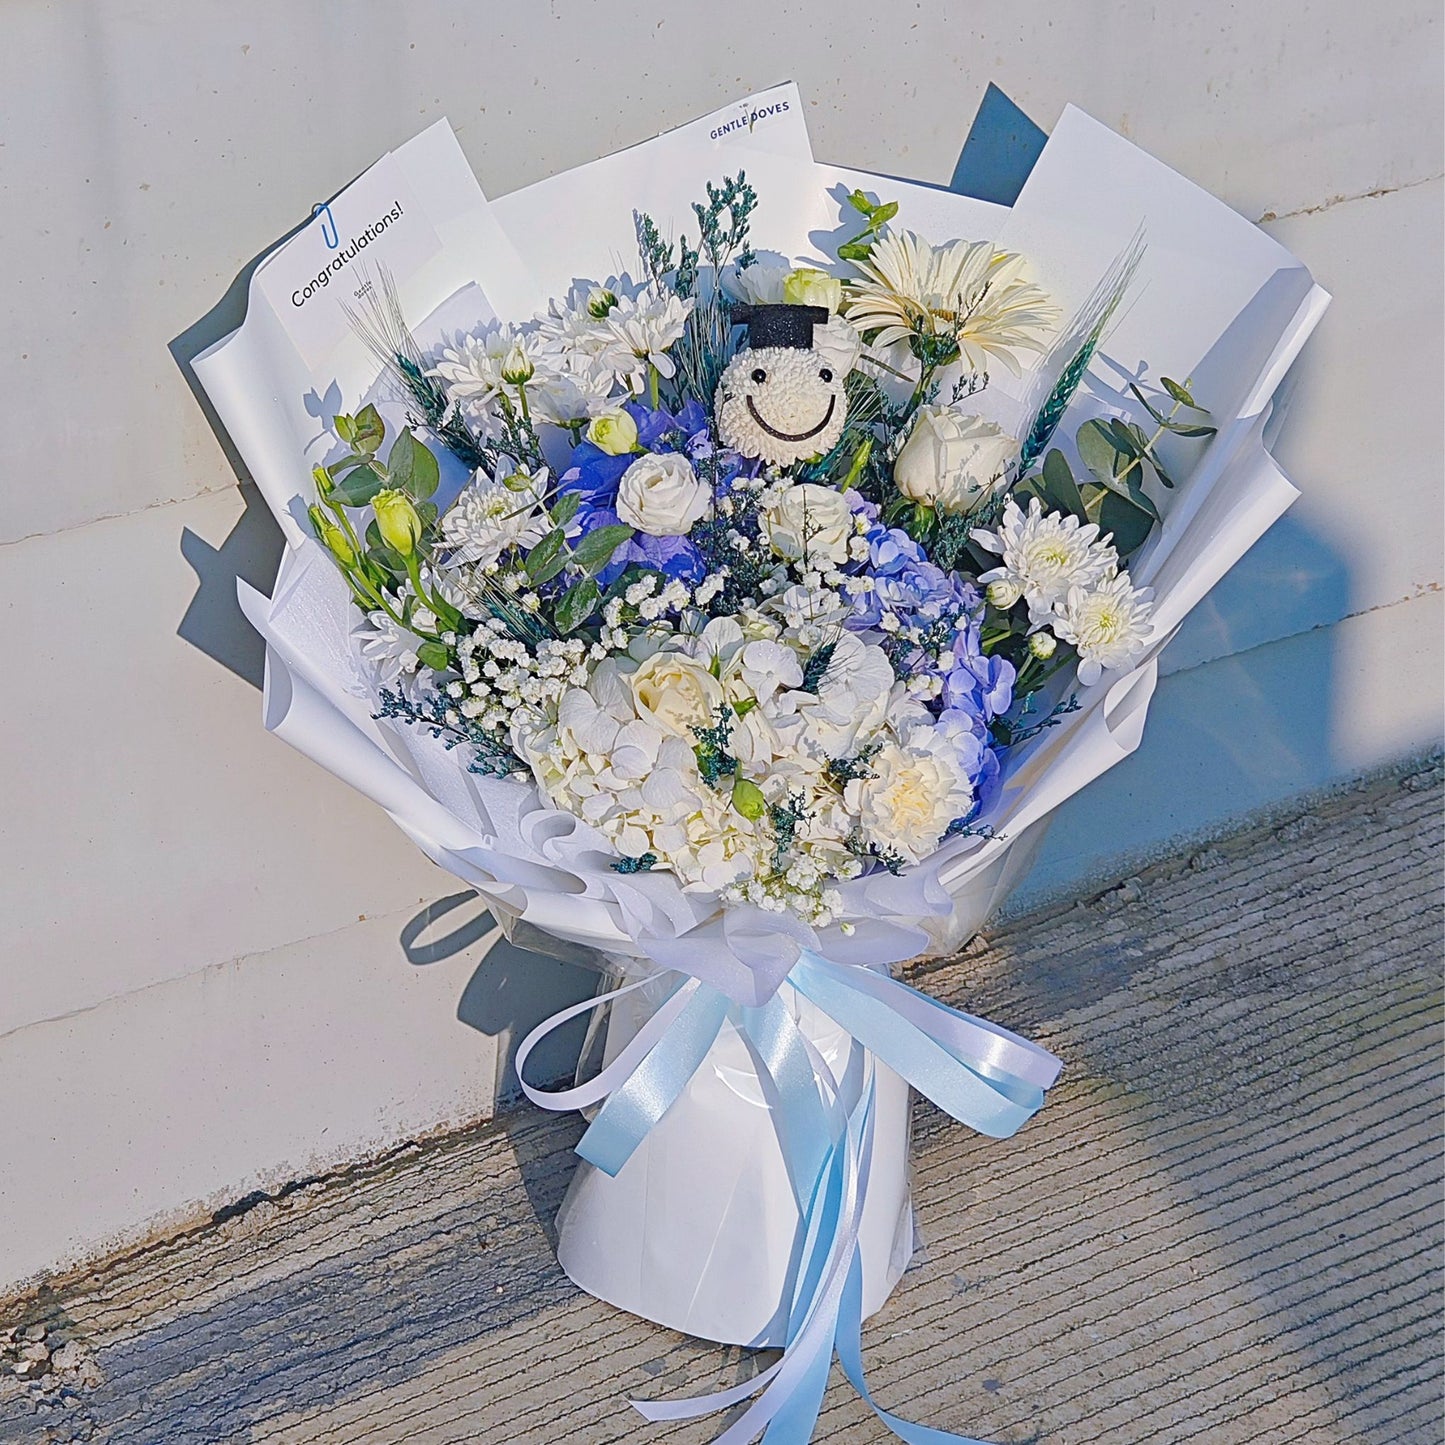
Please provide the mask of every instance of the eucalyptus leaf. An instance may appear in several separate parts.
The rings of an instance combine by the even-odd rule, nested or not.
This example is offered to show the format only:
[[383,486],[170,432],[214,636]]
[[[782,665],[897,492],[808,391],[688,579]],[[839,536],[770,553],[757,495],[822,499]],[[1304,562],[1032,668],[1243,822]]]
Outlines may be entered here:
[[332,498],[346,506],[355,507],[367,505],[385,486],[384,480],[369,467],[356,469],[335,486],[331,494]]
[[581,493],[569,490],[558,495],[550,509],[551,521],[557,526],[562,526],[571,521],[577,512],[581,502]]
[[572,633],[590,616],[600,598],[600,590],[594,578],[587,577],[570,588],[558,602],[555,613],[556,624],[563,633]]
[[607,566],[616,550],[633,536],[633,528],[622,524],[616,524],[598,528],[582,537],[574,550],[571,561],[590,574],[595,575]]
[[1092,490],[1092,494],[1086,502],[1086,512],[1090,521],[1097,523],[1102,534],[1112,534],[1114,545],[1121,556],[1126,557],[1144,543],[1153,527],[1155,517],[1138,506],[1129,498],[1111,490],[1100,487]]
[[1116,474],[1131,458],[1122,455],[1107,424],[1100,420],[1091,420],[1080,427],[1075,441],[1081,459],[1090,472],[1102,483],[1107,485],[1112,482]]
[[1128,388],[1131,392],[1154,420],[1162,426],[1169,426],[1170,424],[1165,416],[1152,405],[1137,385],[1131,382]]
[[1194,438],[1215,435],[1217,428],[1205,425],[1189,425],[1172,422],[1164,423],[1169,431],[1174,434],[1183,437]]
[[561,528],[556,528],[543,537],[529,553],[524,561],[524,569],[529,581],[534,587],[539,586],[557,575],[567,563],[564,553],[564,535]]
[[331,478],[335,479],[359,466],[371,466],[372,462],[370,457],[353,453],[329,465],[326,470]]
[[1084,503],[1071,469],[1063,453],[1056,448],[1047,453],[1041,471],[1045,497],[1050,500],[1056,508],[1083,518],[1085,514]]
[[353,443],[357,450],[375,454],[385,436],[385,425],[374,404],[368,404],[355,418],[355,432]]
[[1160,384],[1173,399],[1183,405],[1201,411],[1190,392],[1183,386],[1167,377],[1161,377]]
[[409,428],[404,428],[396,437],[388,457],[387,464],[392,486],[404,491],[418,502],[435,494],[439,479],[439,468],[435,457]]

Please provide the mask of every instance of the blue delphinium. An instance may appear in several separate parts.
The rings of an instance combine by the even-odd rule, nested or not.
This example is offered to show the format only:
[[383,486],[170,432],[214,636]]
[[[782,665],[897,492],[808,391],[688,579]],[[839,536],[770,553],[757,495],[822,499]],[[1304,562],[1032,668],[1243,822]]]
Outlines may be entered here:
[[[576,492],[582,497],[574,522],[582,534],[620,522],[615,505],[621,478],[641,453],[610,454],[585,439],[576,445],[558,482],[559,493]],[[637,427],[639,447],[654,453],[680,452],[686,455],[702,476],[716,455],[705,410],[693,400],[674,412],[633,401],[624,405]],[[607,587],[631,564],[641,565],[694,585],[707,576],[707,565],[697,547],[685,537],[658,537],[637,533],[617,549],[607,566],[597,575],[600,586]]]

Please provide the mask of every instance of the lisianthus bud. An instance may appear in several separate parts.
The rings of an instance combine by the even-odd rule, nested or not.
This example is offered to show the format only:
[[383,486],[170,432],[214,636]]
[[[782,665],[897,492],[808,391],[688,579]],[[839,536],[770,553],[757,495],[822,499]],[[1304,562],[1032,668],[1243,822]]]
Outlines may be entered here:
[[609,455],[617,456],[632,452],[638,444],[638,429],[632,416],[622,408],[601,412],[591,420],[586,431],[587,440]]
[[510,385],[522,385],[531,380],[535,372],[535,367],[520,342],[514,342],[503,357],[501,368],[501,378],[504,383]]
[[423,531],[421,520],[412,501],[403,491],[385,488],[374,497],[372,505],[383,541],[394,551],[404,558],[409,557],[415,552]]
[[357,554],[346,532],[327,516],[320,506],[312,505],[307,509],[315,534],[331,552],[343,568],[350,569],[356,565]]
[[843,291],[841,280],[815,268],[805,268],[791,270],[783,280],[783,301],[791,304],[821,306],[832,312],[836,312],[841,304]]
[[739,777],[734,784],[731,796],[732,805],[742,816],[752,821],[760,819],[767,810],[766,798],[760,788],[749,780]]
[[[1046,630],[1032,635],[1029,640],[1029,651],[1034,658],[1045,661],[1053,655],[1057,647],[1057,639]],[[994,586],[1000,585],[995,582]]]
[[603,287],[595,287],[589,293],[586,300],[586,308],[589,315],[598,320],[603,320],[618,303],[618,297],[610,289]]
[[318,497],[323,499],[328,495],[334,484],[329,471],[323,466],[313,467],[313,478],[316,488]]
[[987,601],[1000,610],[1006,611],[1014,606],[1022,596],[1022,591],[1015,583],[1001,579],[990,583],[986,591]]

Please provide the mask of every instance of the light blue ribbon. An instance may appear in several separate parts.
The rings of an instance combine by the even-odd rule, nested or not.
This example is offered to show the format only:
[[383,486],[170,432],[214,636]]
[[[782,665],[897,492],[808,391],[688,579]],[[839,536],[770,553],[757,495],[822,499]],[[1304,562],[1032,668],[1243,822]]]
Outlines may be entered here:
[[861,1361],[862,1279],[858,1235],[871,1167],[875,1102],[875,1056],[956,1120],[992,1137],[1009,1137],[1038,1109],[1059,1071],[1059,1059],[1007,1030],[955,1010],[879,972],[837,964],[805,949],[786,980],[854,1039],[842,1079],[836,1079],[776,994],[759,1008],[740,1008],[715,989],[694,979],[679,986],[609,1066],[591,1084],[549,1095],[526,1084],[523,1070],[528,1053],[545,1034],[569,1019],[642,986],[638,982],[564,1011],[531,1032],[518,1052],[517,1069],[527,1095],[546,1108],[579,1108],[606,1098],[577,1148],[585,1159],[614,1176],[686,1088],[727,1021],[733,1024],[749,1049],[774,1119],[800,1216],[795,1283],[782,1359],[747,1383],[709,1396],[663,1402],[631,1401],[649,1421],[689,1419],[760,1396],[714,1445],[745,1445],[762,1435],[763,1445],[807,1445],[815,1428],[835,1349],[851,1383],[891,1432],[909,1445],[981,1445],[974,1439],[904,1420],[878,1407],[866,1385]]

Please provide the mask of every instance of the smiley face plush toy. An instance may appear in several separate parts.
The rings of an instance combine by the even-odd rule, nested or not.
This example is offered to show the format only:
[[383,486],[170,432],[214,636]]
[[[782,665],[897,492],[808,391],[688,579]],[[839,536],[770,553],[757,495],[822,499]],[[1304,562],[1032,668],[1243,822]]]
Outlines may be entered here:
[[845,380],[813,346],[814,326],[827,324],[829,314],[826,308],[791,304],[735,305],[731,319],[748,327],[749,346],[735,355],[722,375],[715,398],[718,433],[723,444],[745,455],[784,466],[828,451],[839,441],[846,417]]

